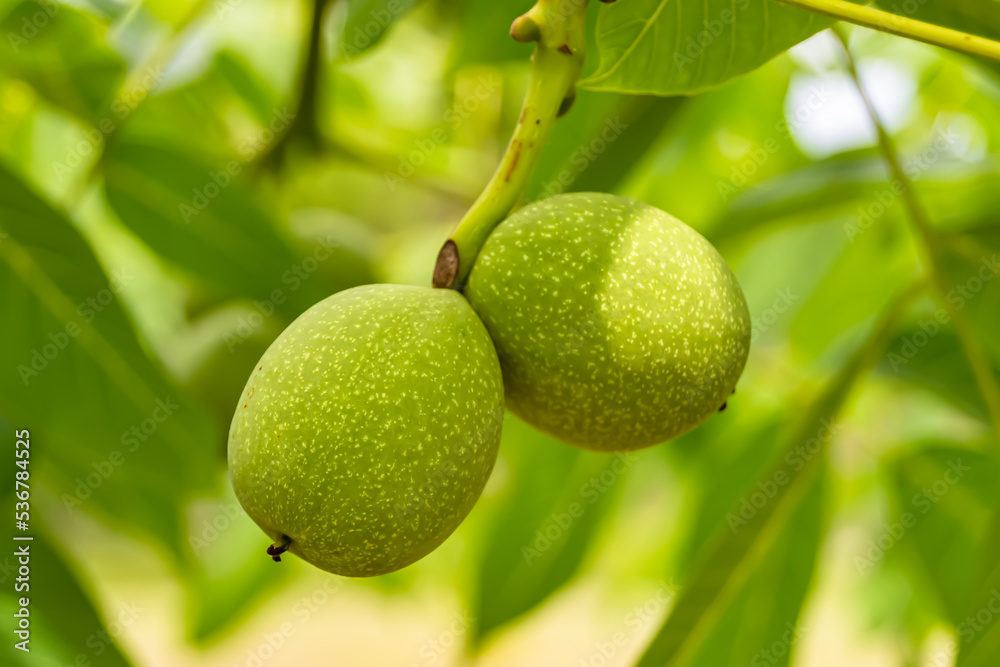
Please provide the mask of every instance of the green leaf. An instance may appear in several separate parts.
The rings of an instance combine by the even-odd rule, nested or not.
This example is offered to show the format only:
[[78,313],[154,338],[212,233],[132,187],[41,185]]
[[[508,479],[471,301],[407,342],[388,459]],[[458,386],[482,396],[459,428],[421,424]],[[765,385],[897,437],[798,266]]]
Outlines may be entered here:
[[775,56],[832,24],[831,20],[806,11],[785,6],[771,0],[630,0],[602,6],[598,20],[596,36],[599,62],[596,70],[581,82],[582,86],[596,90],[642,94],[673,95],[697,93],[754,70]]
[[480,566],[475,605],[477,624],[470,636],[473,642],[481,641],[491,631],[534,608],[570,580],[579,567],[620,478],[631,465],[631,455],[618,455],[609,461],[607,456],[578,450],[539,433],[509,415],[505,421],[502,447],[509,466],[509,483],[484,545],[484,558]]
[[[805,413],[788,439],[784,454],[731,511],[696,565],[670,615],[638,663],[638,667],[669,667],[694,664],[703,656],[712,656],[712,641],[734,623],[733,610],[746,595],[747,587],[756,585],[755,574],[784,550],[788,557],[802,558],[802,544],[785,543],[785,536],[798,530],[794,523],[816,490],[825,459],[824,447],[835,433],[834,419],[861,374],[869,368],[887,340],[906,301],[901,299],[885,315],[871,336],[831,382],[812,407]],[[794,595],[778,616],[787,615],[796,599]],[[778,619],[770,619],[764,631],[774,632]],[[738,655],[734,664],[746,664],[747,655]],[[747,638],[746,651],[754,646],[753,639]],[[795,621],[787,617],[781,623]]]
[[254,299],[263,304],[263,315],[273,308],[296,315],[327,296],[331,291],[315,275],[319,260],[324,262],[336,257],[337,247],[318,245],[310,250],[317,254],[312,258],[294,251],[287,240],[276,231],[277,226],[238,177],[247,165],[233,161],[225,165],[209,165],[165,148],[122,142],[112,149],[106,165],[105,186],[109,202],[123,222],[156,252],[228,296]]
[[189,611],[187,618],[190,636],[199,645],[210,643],[243,619],[261,602],[277,588],[285,584],[295,570],[284,563],[277,565],[265,553],[266,540],[258,527],[242,510],[228,486],[227,495],[210,503],[200,503],[195,506],[191,524],[190,543],[195,556],[195,565],[186,572]]
[[[845,236],[855,240],[887,219],[883,217],[887,205],[893,217],[904,213],[901,199],[890,188],[883,160],[871,150],[838,156],[802,167],[767,180],[737,196],[722,215],[713,238],[719,239],[753,231],[764,225],[801,224],[840,218]],[[915,186],[930,217],[939,228],[950,231],[961,231],[980,224],[983,219],[991,217],[1000,206],[1000,193],[995,186],[1000,173],[993,159],[974,164],[943,160],[921,174]]]
[[961,447],[933,444],[905,454],[886,465],[896,491],[893,513],[888,522],[892,530],[902,531],[902,536],[889,534],[900,542],[900,547],[912,550],[946,617],[955,624],[962,621],[978,584],[976,580],[979,550],[986,539],[992,512],[1000,503],[1000,487],[995,483],[1000,475],[1000,461],[989,454]]
[[[182,551],[180,505],[189,494],[204,492],[214,481],[212,443],[222,436],[200,407],[166,377],[158,365],[149,360],[114,292],[128,289],[132,276],[121,270],[106,278],[92,251],[74,227],[5,169],[0,169],[0,271],[0,309],[9,324],[0,331],[0,364],[9,371],[0,376],[0,409],[13,423],[30,425],[33,438],[44,447],[45,456],[35,458],[38,472],[56,492],[61,503],[55,507],[72,513],[81,508],[98,510],[137,531],[156,538],[179,555]],[[67,397],[54,408],[53,397]]]
[[[13,644],[19,640],[9,633],[0,654],[4,664],[31,667],[57,667],[62,665],[89,664],[105,667],[127,667],[131,663],[125,656],[92,603],[90,594],[84,591],[79,578],[56,548],[50,544],[47,535],[35,533],[35,539],[29,542],[15,542],[13,549],[27,544],[30,554],[31,579],[29,591],[20,594],[13,591],[13,572],[7,574],[9,567],[17,568],[15,556],[7,556],[0,570],[4,572],[0,604],[5,617],[10,619],[19,607],[17,600],[22,594],[30,597],[31,630],[30,655],[14,649]],[[116,610],[116,621],[124,626],[133,622],[147,611],[133,601]]]
[[62,4],[51,2],[24,2],[14,9],[0,25],[0,33],[5,36],[0,42],[0,68],[26,81],[52,103],[95,125],[107,115],[114,96],[125,77],[125,62],[106,45],[105,37],[106,25],[95,17]]
[[451,56],[454,66],[461,66],[480,63],[498,63],[522,60],[530,56],[532,50],[531,46],[517,42],[510,37],[510,27],[514,21],[530,7],[530,3],[519,3],[497,2],[493,0],[466,0],[456,5],[456,24],[460,27],[456,32],[454,45]]
[[[902,290],[918,273],[909,238],[896,227],[886,222],[852,238],[836,261],[814,290],[806,297],[794,317],[790,331],[792,346],[809,361],[816,359],[836,343],[849,339],[850,335],[884,309],[894,294]],[[878,290],[868,289],[873,284],[880,285]]]
[[628,177],[630,166],[639,163],[643,156],[654,148],[657,137],[675,120],[684,98],[664,98],[645,96],[600,95],[581,90],[572,110],[555,125],[526,188],[526,198],[533,200],[563,192],[598,191],[612,191]]
[[796,621],[807,594],[817,560],[821,538],[826,526],[824,506],[826,467],[824,462],[774,540],[743,586],[720,615],[710,631],[712,637],[727,637],[726,642],[706,641],[682,664],[703,667],[739,667],[756,664],[787,665],[794,648],[807,630],[797,627]]
[[976,591],[966,613],[956,627],[960,649],[958,654],[957,667],[992,667],[1000,650],[1000,624],[994,611],[1000,599],[1000,508],[992,514],[988,536],[979,552],[980,560],[977,579]]
[[342,26],[339,31],[339,51],[342,56],[351,59],[358,57],[380,43],[392,25],[417,5],[421,0],[346,0],[343,4]]
[[[935,393],[955,407],[984,422],[988,421],[987,409],[976,386],[974,376],[962,351],[958,340],[952,329],[944,327],[932,312],[920,317],[916,323],[903,330],[889,345],[887,353],[879,365],[880,372],[920,386]],[[941,307],[936,312],[943,317],[944,311]]]

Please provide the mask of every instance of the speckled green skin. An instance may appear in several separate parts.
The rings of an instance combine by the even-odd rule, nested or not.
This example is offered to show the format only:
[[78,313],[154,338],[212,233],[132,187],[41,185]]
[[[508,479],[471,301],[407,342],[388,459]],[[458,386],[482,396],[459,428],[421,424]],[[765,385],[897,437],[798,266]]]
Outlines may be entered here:
[[439,546],[468,514],[486,483],[496,459],[503,414],[503,390],[500,366],[488,333],[466,300],[455,291],[377,284],[343,291],[315,305],[287,328],[265,352],[246,385],[230,428],[229,464],[236,495],[248,515],[277,543],[283,534],[293,539],[289,550],[318,567],[337,574],[358,577],[381,575],[409,565]]
[[689,431],[715,413],[731,394],[748,358],[751,324],[744,296],[731,271],[713,246],[695,231],[664,212],[631,199],[604,194],[580,193],[552,197],[519,210],[494,229],[477,258],[464,292],[494,339],[503,369],[508,408],[528,423],[566,442],[598,451],[634,450],[663,442]]

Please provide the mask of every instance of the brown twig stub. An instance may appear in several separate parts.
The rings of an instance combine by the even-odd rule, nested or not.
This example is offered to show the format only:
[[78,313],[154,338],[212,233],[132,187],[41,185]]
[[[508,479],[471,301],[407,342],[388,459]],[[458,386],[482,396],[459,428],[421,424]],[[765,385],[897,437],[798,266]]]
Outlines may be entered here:
[[451,287],[454,283],[459,271],[460,260],[457,245],[453,240],[449,239],[444,245],[439,253],[436,264],[434,269],[432,282],[433,287],[442,289]]
[[292,542],[291,538],[283,534],[280,543],[268,546],[267,553],[276,563],[281,561],[280,555],[288,550]]

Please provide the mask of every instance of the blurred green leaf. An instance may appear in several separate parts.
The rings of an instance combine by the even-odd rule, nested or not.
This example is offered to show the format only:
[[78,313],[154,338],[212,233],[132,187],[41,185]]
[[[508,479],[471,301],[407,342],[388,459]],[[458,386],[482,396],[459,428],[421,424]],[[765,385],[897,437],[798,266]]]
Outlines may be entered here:
[[620,454],[609,461],[607,456],[579,450],[541,434],[509,415],[505,420],[502,445],[509,468],[509,483],[496,516],[491,521],[492,529],[484,541],[484,557],[479,569],[475,604],[477,624],[469,638],[477,643],[496,628],[534,608],[570,580],[579,567],[620,478],[632,464],[632,455]]
[[191,523],[190,544],[195,557],[196,566],[187,571],[187,583],[189,607],[188,621],[190,636],[199,646],[211,642],[245,618],[257,605],[277,588],[285,584],[293,571],[290,567],[276,565],[263,551],[268,542],[258,526],[245,514],[232,493],[227,493],[225,497],[213,503],[200,505]]
[[[0,356],[9,372],[0,376],[0,408],[14,423],[30,425],[33,437],[43,444],[45,455],[36,459],[39,470],[58,492],[64,509],[70,514],[94,502],[105,514],[141,533],[154,536],[178,554],[182,553],[179,506],[189,494],[206,490],[214,481],[210,444],[219,434],[197,403],[192,402],[146,355],[114,293],[127,288],[132,277],[122,270],[107,278],[89,247],[73,226],[0,166],[0,227],[5,235],[0,242],[0,309],[14,326],[3,328]],[[53,396],[68,396],[53,410]]]
[[671,124],[682,104],[682,98],[663,98],[643,96],[602,95],[581,91],[571,111],[556,124],[537,165],[530,178],[525,193],[526,199],[533,200],[563,192],[582,191],[613,191],[628,175],[630,167],[636,165],[655,145],[656,138]]
[[795,646],[809,633],[809,629],[798,627],[797,620],[813,577],[821,539],[826,529],[824,496],[827,466],[823,465],[798,502],[761,561],[757,563],[746,583],[726,606],[710,630],[712,638],[725,637],[726,641],[707,641],[682,664],[703,667],[740,666],[757,664],[788,665]]
[[892,530],[903,530],[903,536],[891,535],[912,550],[948,619],[957,624],[962,621],[975,591],[979,550],[986,538],[992,513],[1000,504],[1000,487],[995,483],[1000,475],[1000,463],[995,456],[973,450],[942,445],[922,445],[918,451],[905,452],[885,465],[896,492],[893,515],[889,522]]
[[524,59],[531,54],[531,46],[516,42],[510,35],[510,27],[515,19],[530,8],[531,2],[496,2],[492,0],[464,0],[455,4],[456,22],[462,27],[457,32],[452,48],[452,58],[455,65],[460,66],[478,63],[498,63]]
[[[231,88],[246,104],[253,114],[255,120],[262,125],[266,125],[275,112],[278,101],[277,93],[251,67],[238,53],[226,50],[218,54],[215,63],[215,72],[210,76],[213,85],[224,84]],[[202,95],[208,91],[201,90]]]
[[[985,422],[988,418],[986,407],[976,387],[974,376],[962,352],[958,339],[952,331],[941,324],[932,313],[925,317],[920,317],[916,324],[905,329],[889,344],[886,356],[880,361],[879,371],[932,391],[952,405]],[[943,314],[943,309],[936,312]]]
[[0,32],[5,36],[0,42],[0,68],[26,81],[48,100],[96,126],[109,112],[112,100],[125,75],[125,62],[106,45],[104,34],[107,26],[95,17],[63,4],[52,2],[39,3],[34,1],[21,3],[0,24]]
[[349,59],[356,58],[380,43],[393,24],[416,6],[422,0],[346,0],[342,3],[344,15],[342,19],[343,25],[339,32],[339,50],[341,55]]
[[[882,159],[867,151],[843,154],[777,176],[743,192],[735,198],[718,227],[717,237],[721,238],[753,231],[763,225],[780,224],[799,224],[841,218],[845,235],[854,238],[867,233],[873,226],[880,224],[887,208],[896,216],[902,213],[902,202],[891,189]],[[1000,171],[996,162],[992,159],[974,164],[943,161],[921,175],[915,186],[930,217],[938,227],[950,231],[959,231],[976,226],[1000,207],[1000,193],[996,186]]]
[[[30,654],[14,649],[13,644],[21,640],[10,635],[0,651],[0,659],[7,665],[23,665],[27,667],[60,667],[64,665],[99,665],[103,667],[126,667],[131,664],[116,642],[121,633],[109,632],[109,624],[103,621],[80,582],[82,577],[75,573],[56,548],[49,544],[47,535],[36,533],[35,539],[29,542],[14,542],[16,548],[26,544],[30,552],[31,588],[19,594],[13,591],[13,579],[17,566],[17,557],[9,555],[0,563],[3,585],[0,599],[5,616],[11,618],[19,606],[17,600],[22,594],[30,599],[29,611],[31,624]],[[121,628],[128,626],[147,610],[134,600],[123,605],[112,620]]]
[[327,296],[329,292],[314,275],[319,265],[336,254],[336,240],[312,249],[313,256],[300,256],[277,230],[277,226],[239,178],[247,165],[234,160],[224,165],[208,165],[188,156],[160,147],[122,142],[113,147],[107,160],[105,186],[109,202],[124,223],[159,254],[230,297],[257,299],[265,318],[275,309],[296,315]]
[[[706,547],[669,616],[638,662],[636,667],[668,667],[691,664],[703,655],[710,656],[712,640],[725,622],[731,622],[734,601],[739,600],[748,586],[756,583],[755,572],[784,548],[802,560],[802,545],[782,542],[783,536],[800,531],[793,523],[806,499],[811,497],[826,459],[825,448],[836,432],[835,418],[856,382],[871,365],[889,337],[903,308],[908,304],[908,298],[902,298],[886,313],[869,338],[831,381],[812,407],[803,415],[790,436],[783,456],[743,497],[726,518],[726,525],[719,526],[715,537]],[[801,605],[800,584],[789,589],[788,608],[781,610],[777,616],[787,616],[792,608]],[[771,632],[795,618],[768,620],[767,627]],[[750,655],[738,655],[732,664],[745,664]],[[746,646],[749,651],[755,645],[752,640]],[[804,548],[819,546],[817,541]],[[765,646],[756,643],[757,651]],[[804,582],[812,575],[805,573]]]
[[1000,654],[1000,620],[996,611],[1000,597],[1000,507],[994,511],[990,521],[989,530],[979,552],[980,563],[976,569],[976,587],[970,604],[956,627],[959,648],[956,667],[992,667],[995,663],[996,655]]
[[864,233],[850,235],[842,253],[812,293],[806,296],[793,320],[790,332],[793,347],[810,361],[816,359],[837,341],[884,310],[893,295],[899,292],[918,275],[913,249],[908,239],[898,228],[884,222]]

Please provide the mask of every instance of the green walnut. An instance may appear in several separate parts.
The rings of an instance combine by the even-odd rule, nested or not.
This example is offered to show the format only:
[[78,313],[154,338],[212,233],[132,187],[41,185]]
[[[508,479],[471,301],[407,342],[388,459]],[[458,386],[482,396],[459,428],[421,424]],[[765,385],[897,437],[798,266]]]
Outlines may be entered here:
[[680,436],[706,420],[725,404],[743,370],[748,355],[751,325],[745,298],[732,272],[712,245],[697,232],[661,210],[628,198],[594,193],[558,195],[520,209],[496,227],[486,241],[472,269],[464,292],[491,334],[501,362],[508,408],[533,426],[568,443],[599,451],[636,450]]
[[245,512],[277,543],[267,551],[276,557],[286,549],[327,572],[361,578],[388,573],[413,563],[440,545],[468,514],[484,488],[496,459],[503,416],[503,390],[500,366],[487,331],[465,299],[456,291],[391,285],[352,288],[325,299],[300,316],[268,348],[248,380],[233,418],[228,443],[229,465],[235,492]]

